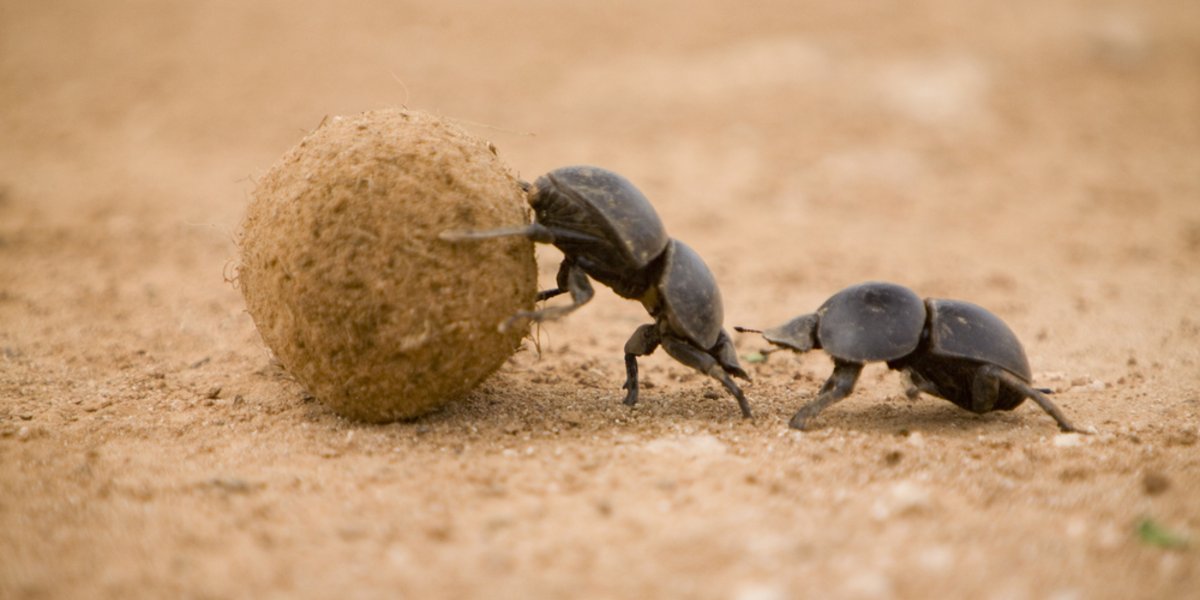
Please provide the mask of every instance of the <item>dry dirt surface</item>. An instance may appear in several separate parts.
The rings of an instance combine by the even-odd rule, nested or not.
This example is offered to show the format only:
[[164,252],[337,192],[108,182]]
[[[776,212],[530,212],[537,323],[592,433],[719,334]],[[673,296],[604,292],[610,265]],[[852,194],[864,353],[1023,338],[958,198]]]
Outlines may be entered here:
[[[695,598],[1196,598],[1200,577],[1200,2],[1179,1],[613,2],[1,1],[0,6],[0,597]],[[922,295],[968,299],[994,310],[1022,337],[1040,386],[1090,435],[1063,435],[1034,404],[980,417],[928,396],[910,402],[897,375],[872,364],[852,397],[828,409],[805,434],[787,430],[786,419],[819,388],[832,363],[819,352],[748,364],[754,419],[745,421],[719,386],[659,353],[643,360],[642,403],[622,406],[623,342],[647,318],[641,307],[601,289],[592,305],[550,325],[471,396],[419,421],[369,426],[338,418],[272,362],[235,288],[236,232],[257,177],[325,116],[401,105],[442,114],[495,143],[505,161],[527,179],[566,164],[592,163],[624,173],[654,201],[669,231],[703,254],[723,287],[727,325],[777,325],[849,284],[876,278],[906,284]],[[551,284],[558,256],[540,247],[540,283]],[[734,338],[742,355],[763,349],[755,335]]]

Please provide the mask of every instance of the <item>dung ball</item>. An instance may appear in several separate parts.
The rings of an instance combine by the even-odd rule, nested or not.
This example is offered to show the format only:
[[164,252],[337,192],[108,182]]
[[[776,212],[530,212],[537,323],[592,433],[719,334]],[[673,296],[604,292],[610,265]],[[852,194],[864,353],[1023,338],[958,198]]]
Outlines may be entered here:
[[354,116],[328,118],[272,167],[255,189],[239,236],[238,284],[256,328],[282,365],[315,397],[346,417],[377,423],[415,417],[463,396],[515,352],[526,330],[499,331],[497,325],[517,311],[532,308],[536,295],[536,271],[532,241],[515,236],[468,243],[450,243],[437,238],[445,230],[483,230],[529,223],[529,210],[519,183],[487,143],[436,116],[409,110],[378,110]]

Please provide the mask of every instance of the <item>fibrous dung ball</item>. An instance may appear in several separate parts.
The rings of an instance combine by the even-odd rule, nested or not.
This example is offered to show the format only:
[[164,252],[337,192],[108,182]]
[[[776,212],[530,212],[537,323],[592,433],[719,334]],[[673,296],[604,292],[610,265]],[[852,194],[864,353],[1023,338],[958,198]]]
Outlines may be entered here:
[[239,285],[260,335],[286,369],[314,396],[346,417],[375,422],[414,417],[462,396],[500,366],[518,347],[525,330],[499,331],[497,325],[517,311],[531,308],[536,295],[536,271],[532,242],[520,236],[451,244],[438,238],[441,231],[484,230],[529,223],[528,207],[521,186],[488,144],[439,118],[415,111],[383,110],[328,119],[275,164],[255,189],[240,236]]

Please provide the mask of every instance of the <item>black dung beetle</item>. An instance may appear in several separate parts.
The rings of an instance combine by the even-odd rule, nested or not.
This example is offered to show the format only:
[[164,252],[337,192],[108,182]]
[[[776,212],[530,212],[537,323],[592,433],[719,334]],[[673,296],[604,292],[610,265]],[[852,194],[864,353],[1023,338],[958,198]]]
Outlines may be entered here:
[[844,289],[827,300],[815,313],[803,315],[777,327],[762,331],[736,327],[736,331],[761,333],[766,340],[776,346],[799,352],[822,348],[833,358],[835,369],[816,396],[790,419],[790,427],[803,430],[821,410],[850,395],[865,363],[885,360],[889,368],[907,373],[912,383],[907,392],[910,398],[924,392],[949,400],[961,408],[980,414],[996,410],[1012,410],[1030,397],[1055,419],[1061,431],[1080,432],[1040,390],[1030,386],[1031,370],[1021,343],[1003,321],[982,307],[961,300],[922,299],[909,288],[885,282],[867,282]]
[[474,240],[515,235],[554,245],[565,255],[556,277],[557,287],[538,293],[539,302],[569,292],[572,304],[519,312],[500,326],[505,329],[523,318],[538,322],[560,318],[590,301],[594,293],[589,277],[609,287],[621,297],[639,300],[656,322],[640,326],[625,345],[627,405],[635,405],[638,398],[637,357],[651,354],[660,344],[675,360],[717,380],[735,397],[744,417],[752,416],[748,402],[731,376],[750,379],[740,366],[730,337],[723,329],[723,304],[714,276],[697,253],[681,241],[668,237],[657,213],[644,195],[623,176],[591,165],[559,168],[538,178],[533,185],[523,184],[536,219],[532,225],[478,232],[444,232],[439,236],[446,241]]

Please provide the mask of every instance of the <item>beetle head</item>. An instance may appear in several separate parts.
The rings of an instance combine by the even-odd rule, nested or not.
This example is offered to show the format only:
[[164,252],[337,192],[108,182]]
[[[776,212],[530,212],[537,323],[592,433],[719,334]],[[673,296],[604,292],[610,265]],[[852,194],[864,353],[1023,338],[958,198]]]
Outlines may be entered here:
[[546,209],[555,202],[550,201],[552,197],[562,192],[563,187],[551,173],[547,173],[533,182],[520,181],[521,187],[525,191],[528,204],[536,212]]
[[536,209],[541,200],[539,191],[535,184],[521,179],[518,182],[522,191],[525,193],[526,201],[531,207]]
[[815,313],[797,317],[779,326],[764,330],[762,334],[765,340],[775,345],[791,349],[797,352],[806,352],[817,347],[816,329],[819,318]]

